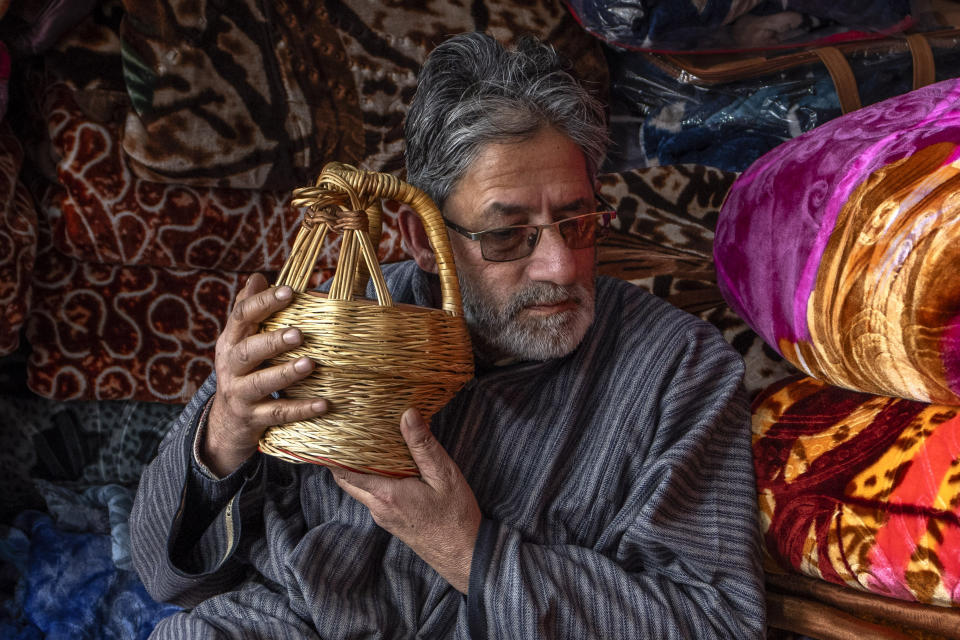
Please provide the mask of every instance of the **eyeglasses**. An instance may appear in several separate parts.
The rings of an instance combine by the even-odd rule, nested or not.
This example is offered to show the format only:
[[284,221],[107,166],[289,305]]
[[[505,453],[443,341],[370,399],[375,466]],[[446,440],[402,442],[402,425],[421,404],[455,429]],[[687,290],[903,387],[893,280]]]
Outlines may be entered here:
[[444,220],[446,226],[469,239],[480,242],[481,254],[485,260],[493,262],[507,262],[521,259],[531,255],[539,242],[543,229],[553,227],[557,228],[569,249],[582,249],[591,247],[608,232],[610,220],[617,215],[614,211],[599,211],[573,216],[542,225],[515,225],[476,232],[468,230],[448,220]]

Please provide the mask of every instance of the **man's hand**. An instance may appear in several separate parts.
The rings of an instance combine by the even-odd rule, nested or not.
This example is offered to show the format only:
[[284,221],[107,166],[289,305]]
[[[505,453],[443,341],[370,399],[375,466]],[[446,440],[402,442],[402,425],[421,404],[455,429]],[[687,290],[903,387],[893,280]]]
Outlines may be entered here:
[[261,367],[264,361],[279,355],[301,344],[303,336],[298,329],[288,328],[260,334],[259,324],[292,301],[293,292],[290,287],[269,288],[264,277],[259,274],[252,274],[237,299],[216,345],[215,362],[217,389],[209,415],[206,435],[200,447],[202,461],[221,478],[238,467],[256,451],[259,439],[267,427],[317,416],[328,410],[324,399],[272,399],[270,395],[307,376],[314,369],[314,363],[306,356],[280,365]]
[[468,590],[471,560],[482,516],[474,495],[458,467],[432,434],[417,410],[409,408],[401,418],[401,432],[421,473],[419,478],[394,479],[352,472],[341,469],[331,469],[336,481],[343,490],[369,508],[375,522],[407,545],[454,587],[465,595]]

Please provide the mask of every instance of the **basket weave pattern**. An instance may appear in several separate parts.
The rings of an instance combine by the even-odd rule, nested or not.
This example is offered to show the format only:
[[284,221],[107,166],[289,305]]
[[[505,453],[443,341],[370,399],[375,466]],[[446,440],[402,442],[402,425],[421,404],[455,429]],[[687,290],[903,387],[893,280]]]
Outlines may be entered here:
[[[450,246],[440,212],[425,193],[388,174],[363,171],[342,163],[327,164],[314,186],[295,190],[293,204],[308,209],[289,257],[275,286],[288,285],[296,291],[292,303],[263,323],[262,330],[271,331],[290,326],[300,328],[304,343],[273,361],[274,365],[306,355],[317,364],[311,375],[283,391],[287,398],[326,398],[330,408],[323,416],[269,428],[261,439],[260,450],[292,462],[308,462],[397,477],[418,474],[399,429],[400,416],[407,407],[416,407],[428,421],[473,375],[472,349],[463,316],[460,294]],[[442,299],[442,310],[393,303],[374,252],[382,215],[380,200],[391,199],[408,204],[421,218],[437,263]],[[305,290],[329,230],[342,232],[340,254],[328,295]],[[362,299],[368,277],[373,283],[378,300]]]

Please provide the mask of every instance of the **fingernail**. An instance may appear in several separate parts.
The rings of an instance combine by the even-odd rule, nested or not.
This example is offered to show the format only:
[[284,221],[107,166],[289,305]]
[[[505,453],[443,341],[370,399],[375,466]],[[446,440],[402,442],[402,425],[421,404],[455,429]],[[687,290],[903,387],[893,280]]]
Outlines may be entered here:
[[311,408],[314,411],[319,412],[326,411],[327,407],[326,401],[322,400],[317,400],[312,403]]
[[423,424],[423,421],[415,408],[409,407],[402,415],[402,420],[406,422],[410,426],[419,426]]
[[308,358],[304,357],[295,361],[294,366],[295,371],[302,373],[306,372],[310,370],[312,366],[312,362]]
[[292,288],[285,285],[280,287],[275,290],[275,298],[278,300],[287,300],[291,298],[293,293]]
[[291,328],[283,332],[282,339],[285,343],[293,345],[299,343],[299,330]]

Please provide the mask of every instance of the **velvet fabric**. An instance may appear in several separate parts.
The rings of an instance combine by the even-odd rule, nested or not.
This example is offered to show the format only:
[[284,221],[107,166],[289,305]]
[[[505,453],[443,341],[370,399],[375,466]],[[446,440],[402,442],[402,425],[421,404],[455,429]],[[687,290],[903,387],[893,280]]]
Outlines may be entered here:
[[881,102],[836,119],[784,144],[758,159],[734,184],[721,210],[714,249],[719,285],[732,308],[772,346],[807,374],[850,389],[946,404],[960,404],[960,240],[960,82],[956,78]]
[[[289,206],[290,196],[277,191],[205,187],[153,182],[136,176],[120,143],[124,97],[111,90],[87,88],[79,60],[95,63],[93,40],[107,43],[96,50],[115,57],[106,27],[95,24],[63,45],[71,55],[56,64],[46,83],[37,85],[52,156],[58,160],[41,206],[42,217],[50,226],[41,239],[33,309],[27,335],[32,346],[27,372],[30,388],[39,395],[60,400],[98,399],[185,402],[212,370],[214,340],[225,322],[227,310],[249,271],[279,271],[295,236],[299,213]],[[715,324],[750,364],[745,379],[751,394],[794,370],[729,309],[716,287],[711,250],[716,214],[736,174],[699,166],[652,168],[602,177],[601,191],[621,213],[614,223],[623,232],[602,247],[600,272],[622,277]],[[388,204],[378,249],[384,263],[406,258],[395,221],[397,213]],[[317,264],[323,269],[331,269],[338,254],[337,241],[326,244]]]
[[[213,346],[232,302],[249,272],[263,272],[271,279],[288,257],[301,212],[291,207],[289,187],[311,183],[310,172],[328,159],[353,160],[365,168],[400,173],[402,166],[402,122],[420,60],[446,35],[470,29],[487,30],[506,42],[523,32],[536,33],[575,60],[582,75],[605,87],[606,69],[599,46],[561,6],[541,1],[522,6],[503,0],[473,3],[469,11],[455,3],[379,8],[364,1],[199,3],[107,0],[55,41],[37,62],[42,71],[23,76],[25,130],[16,132],[44,174],[30,184],[41,229],[28,244],[41,268],[14,281],[33,288],[9,331],[0,326],[0,341],[17,335],[23,312],[30,349],[27,373],[30,390],[47,398],[185,402],[212,370]],[[393,209],[387,209],[380,242],[381,262],[404,258]],[[327,275],[339,251],[336,240],[324,246],[315,282]],[[316,61],[322,61],[324,74],[310,75]],[[281,131],[275,121],[291,120],[291,128]]]
[[781,571],[791,571],[884,596],[942,606],[960,606],[960,447],[960,408],[854,392],[806,377],[774,385],[755,400],[753,408],[754,458],[761,520],[769,561]]

